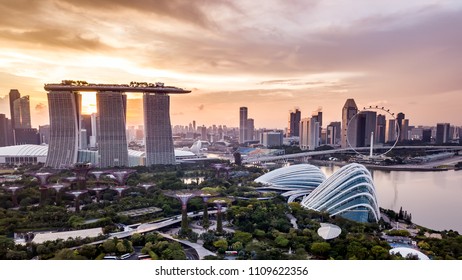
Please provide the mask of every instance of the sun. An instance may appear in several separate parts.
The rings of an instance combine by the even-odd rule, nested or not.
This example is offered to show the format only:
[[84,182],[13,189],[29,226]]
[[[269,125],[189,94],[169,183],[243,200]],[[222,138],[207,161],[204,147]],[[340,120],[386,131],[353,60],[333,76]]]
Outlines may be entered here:
[[81,113],[85,115],[87,115],[98,112],[97,111],[96,102],[96,93],[94,92],[83,92],[79,93],[82,95],[82,106]]

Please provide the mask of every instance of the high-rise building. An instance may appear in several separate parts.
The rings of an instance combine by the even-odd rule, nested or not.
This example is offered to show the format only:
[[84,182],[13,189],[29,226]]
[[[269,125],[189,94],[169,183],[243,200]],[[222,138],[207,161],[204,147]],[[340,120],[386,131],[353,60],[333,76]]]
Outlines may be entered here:
[[203,125],[200,130],[201,134],[201,140],[204,141],[208,141],[207,133],[207,129],[205,125]]
[[5,114],[0,114],[0,147],[8,146],[13,145],[13,131],[11,126],[11,122],[8,118],[7,119]]
[[425,143],[431,143],[431,136],[432,132],[431,129],[423,129],[422,132],[422,142]]
[[[358,108],[354,100],[355,99],[347,99],[342,109],[342,125],[341,144],[342,148],[344,148],[348,147],[347,136],[347,132],[352,135],[356,135],[356,128],[354,124],[352,124],[349,128],[349,123],[352,118],[357,114],[358,110]],[[350,143],[354,148],[356,144],[357,143],[353,142],[355,143]]]
[[145,140],[146,152],[146,165],[149,166],[159,164],[174,164],[175,162],[174,150],[169,110],[170,106],[170,95],[159,93],[143,93],[144,115]]
[[309,148],[309,138],[310,122],[310,118],[302,118],[300,122],[300,129],[299,127],[300,136],[299,143],[300,149],[304,150],[308,150]]
[[254,140],[254,120],[255,119],[249,118],[247,120],[247,139],[245,140],[252,141]]
[[312,116],[311,118],[303,118],[300,123],[300,138],[299,145],[302,150],[313,150],[319,146],[320,142],[320,128],[319,123],[316,116]]
[[326,144],[331,145],[336,145],[340,144],[341,138],[341,122],[331,122],[327,127],[327,135]]
[[397,125],[399,128],[399,142],[401,142],[409,139],[409,120],[407,119],[405,119],[405,114],[401,112],[397,114],[396,122],[397,120]]
[[81,100],[81,95],[75,91],[68,91],[52,90],[48,92],[48,98],[50,125],[50,134],[49,145],[46,163],[45,165],[55,168],[66,168],[77,162],[80,134],[80,122]]
[[31,128],[30,102],[29,97],[30,96],[25,96],[23,97],[18,98],[13,102],[14,118],[12,120],[14,124],[13,124],[15,129],[20,128]]
[[15,126],[14,127],[15,123],[14,122],[15,118],[14,101],[20,98],[20,94],[18,90],[16,89],[11,89],[9,93],[9,97],[10,113],[10,119],[12,123],[12,127],[14,130]]
[[240,107],[240,113],[239,118],[240,122],[239,129],[239,143],[241,144],[245,142],[248,138],[247,119],[248,121],[248,108],[246,107]]
[[127,98],[125,93],[117,91],[101,91],[96,94],[98,121],[98,138],[97,138],[99,154],[99,166],[101,167],[128,166],[128,147],[126,133],[126,118]]
[[50,132],[50,125],[42,125],[44,126],[39,126],[39,130],[40,144],[49,144]]
[[441,144],[449,142],[449,136],[450,124],[448,123],[438,123],[436,127],[436,144]]
[[387,136],[386,140],[387,144],[389,142],[394,143],[397,139],[398,128],[399,129],[397,124],[396,119],[391,119],[388,121],[387,132]]
[[377,116],[376,131],[375,138],[375,142],[380,144],[384,144],[386,139],[386,119],[385,115],[380,114],[378,115]]
[[190,92],[177,87],[166,86],[162,83],[143,83],[133,82],[128,85],[106,84],[90,84],[84,81],[75,81],[65,80],[60,84],[46,84],[45,88],[48,92],[50,116],[50,143],[46,165],[55,168],[64,168],[76,163],[80,139],[81,113],[81,96],[78,91],[96,91],[98,113],[96,117],[91,119],[92,130],[95,122],[97,129],[96,133],[99,158],[98,163],[101,167],[118,166],[129,166],[126,131],[126,116],[127,100],[125,92],[138,92],[143,93],[145,130],[146,165],[175,163],[172,133],[170,122],[169,109],[169,94],[186,93]]
[[[361,111],[353,121],[357,122],[356,123],[356,138],[357,139],[353,140],[357,145],[352,147],[367,147],[371,145],[371,141],[374,142],[375,140],[375,136],[377,113],[374,111]],[[350,142],[353,139],[349,138]]]
[[81,130],[85,129],[86,130],[86,134],[85,143],[83,141],[81,145],[83,148],[83,146],[88,147],[90,143],[90,138],[92,135],[93,130],[92,125],[92,115],[81,115]]
[[297,108],[294,110],[289,112],[288,127],[287,136],[290,137],[294,137],[292,136],[299,137],[300,135],[300,126],[301,116],[301,112]]
[[269,131],[267,132],[263,132],[262,135],[262,145],[269,148],[272,147],[278,147],[282,146],[283,142],[283,135],[282,131]]

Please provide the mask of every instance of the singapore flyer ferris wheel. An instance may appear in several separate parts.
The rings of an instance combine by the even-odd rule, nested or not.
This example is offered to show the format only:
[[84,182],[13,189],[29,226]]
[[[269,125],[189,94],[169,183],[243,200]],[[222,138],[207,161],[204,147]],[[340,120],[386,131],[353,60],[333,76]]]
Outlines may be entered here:
[[385,107],[374,106],[370,106],[358,111],[348,122],[346,134],[346,140],[349,147],[357,154],[363,157],[367,157],[371,158],[376,157],[383,157],[395,147],[399,140],[401,131],[395,114]]

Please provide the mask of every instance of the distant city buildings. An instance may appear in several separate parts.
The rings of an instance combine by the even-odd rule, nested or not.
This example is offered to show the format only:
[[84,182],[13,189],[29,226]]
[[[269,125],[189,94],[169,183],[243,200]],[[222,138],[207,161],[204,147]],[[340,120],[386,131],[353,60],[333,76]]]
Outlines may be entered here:
[[24,96],[22,97],[17,89],[10,89],[9,96],[11,130],[7,129],[8,134],[5,138],[13,139],[12,145],[31,144],[39,144],[40,140],[37,129],[32,128],[31,124],[30,101],[29,96]]
[[450,138],[450,124],[448,123],[438,123],[436,127],[436,144],[443,144],[449,142]]
[[266,131],[268,132],[263,132],[262,137],[262,144],[263,146],[268,148],[277,147],[281,147],[283,143],[283,132],[281,131]]
[[322,116],[322,112],[318,111],[313,115],[309,118],[303,118],[300,123],[300,138],[299,145],[302,150],[313,150],[320,146],[321,134]]
[[[350,121],[358,112],[358,108],[354,100],[355,99],[347,99],[342,109],[342,126],[341,143],[341,147],[344,148],[348,147],[347,138],[347,131],[353,135],[357,134],[356,133],[356,129],[355,125],[348,127]],[[356,146],[356,142],[353,142],[349,144],[354,147]]]
[[239,143],[242,144],[246,141],[248,137],[247,136],[248,132],[247,128],[248,110],[248,108],[246,107],[240,107],[239,112]]
[[299,137],[300,135],[300,128],[301,114],[300,110],[296,108],[292,111],[289,112],[288,127],[287,133],[287,137],[295,137],[293,136]]
[[239,112],[239,144],[243,144],[247,142],[248,141],[253,141],[254,139],[254,134],[255,128],[254,119],[250,118],[248,118],[248,108],[246,107],[240,107]]
[[327,126],[326,133],[326,144],[329,145],[340,145],[341,139],[341,122],[332,122]]

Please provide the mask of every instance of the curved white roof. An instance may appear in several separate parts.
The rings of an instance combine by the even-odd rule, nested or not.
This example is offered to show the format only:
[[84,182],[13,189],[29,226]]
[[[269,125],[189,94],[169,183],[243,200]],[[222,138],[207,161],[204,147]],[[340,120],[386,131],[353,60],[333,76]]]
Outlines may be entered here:
[[289,190],[297,190],[301,188],[304,189],[314,189],[326,179],[325,175],[322,172],[318,167],[308,164],[298,164],[296,165],[292,165],[276,169],[265,174],[261,176],[254,180],[256,182],[275,187],[278,187]]
[[41,156],[46,157],[47,155],[48,150],[48,146],[34,145],[19,145],[15,146],[12,146],[0,147],[0,156]]
[[410,254],[415,255],[417,255],[418,259],[421,260],[429,260],[428,256],[417,250],[407,247],[397,247],[389,250],[390,255],[391,254],[395,254],[400,253],[401,256],[405,258]]
[[362,165],[356,163],[352,163],[345,166],[336,172],[302,200],[302,206],[318,211],[325,211],[332,215],[339,215],[349,219],[361,222],[377,222],[380,217],[379,207],[377,202],[375,189],[372,178],[368,170]]
[[273,170],[261,176],[253,181],[266,185],[260,189],[279,191],[285,192],[281,194],[288,198],[288,202],[292,202],[297,198],[307,195],[324,181],[326,177],[318,167],[308,164],[298,164],[284,167]]
[[340,226],[339,228],[338,226],[328,223],[321,223],[321,227],[319,228],[317,232],[322,238],[326,240],[335,238],[339,236],[341,232]]

